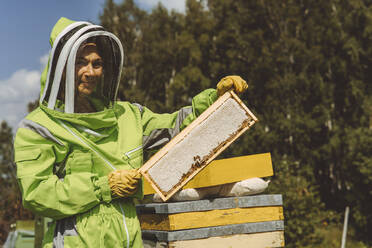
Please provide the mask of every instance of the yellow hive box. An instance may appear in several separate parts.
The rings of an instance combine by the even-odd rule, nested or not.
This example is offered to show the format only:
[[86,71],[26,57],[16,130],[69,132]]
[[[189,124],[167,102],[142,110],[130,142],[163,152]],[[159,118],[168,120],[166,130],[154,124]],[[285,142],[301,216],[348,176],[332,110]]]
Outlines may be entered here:
[[[197,188],[213,186],[236,182],[246,179],[256,177],[267,177],[273,175],[273,171],[271,157],[270,153],[261,153],[263,154],[258,154],[238,157],[226,159],[216,160],[212,162],[207,166],[197,175],[182,188]],[[144,179],[144,194],[146,195],[155,193],[155,191],[148,181]]]

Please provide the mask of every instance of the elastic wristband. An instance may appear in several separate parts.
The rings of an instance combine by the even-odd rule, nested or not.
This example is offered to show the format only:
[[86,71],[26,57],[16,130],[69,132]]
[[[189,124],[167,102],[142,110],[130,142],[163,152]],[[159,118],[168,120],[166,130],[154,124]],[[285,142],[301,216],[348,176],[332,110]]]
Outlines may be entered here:
[[103,176],[98,179],[97,184],[100,189],[102,200],[103,201],[108,203],[111,202],[112,198],[111,197],[111,190],[108,183],[108,178],[107,176]]

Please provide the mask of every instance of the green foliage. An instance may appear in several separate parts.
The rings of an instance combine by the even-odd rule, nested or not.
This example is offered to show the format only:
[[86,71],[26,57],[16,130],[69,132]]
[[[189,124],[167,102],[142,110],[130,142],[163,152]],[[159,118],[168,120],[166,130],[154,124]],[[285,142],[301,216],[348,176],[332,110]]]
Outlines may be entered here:
[[302,175],[298,173],[302,169],[300,168],[307,166],[296,162],[287,162],[288,160],[284,157],[275,167],[276,174],[272,179],[269,189],[269,193],[274,193],[283,194],[284,209],[284,213],[286,225],[285,233],[286,247],[318,247],[322,242],[324,237],[320,233],[316,232],[317,228],[322,226],[326,223],[337,221],[335,214],[330,211],[324,211],[324,203],[322,203],[318,195],[318,186],[312,184]]
[[[316,246],[318,248],[341,247],[341,243],[342,239],[341,240],[343,229],[343,223],[330,223],[324,222],[321,228],[319,228],[315,231],[317,232],[324,236],[324,239],[322,243]],[[369,246],[360,241],[356,241],[355,239],[356,233],[355,235],[355,230],[349,227],[348,230],[345,247],[360,248],[367,248],[371,247]],[[314,246],[308,246],[309,248]]]
[[22,207],[21,196],[17,183],[16,176],[16,170],[15,166],[13,162],[13,141],[12,143],[13,136],[12,131],[5,121],[2,121],[0,128],[0,199],[0,243],[4,243],[8,234],[11,224],[17,220],[28,219],[32,218],[32,214],[28,211],[27,211]]
[[[29,211],[23,208],[21,193],[19,189],[16,177],[16,166],[13,160],[13,135],[12,130],[4,120],[0,126],[0,199],[0,244],[4,243],[8,235],[11,225],[15,223],[18,220],[28,220],[33,218],[33,214]],[[30,112],[38,106],[39,102],[40,101],[36,100],[28,104],[28,111]]]

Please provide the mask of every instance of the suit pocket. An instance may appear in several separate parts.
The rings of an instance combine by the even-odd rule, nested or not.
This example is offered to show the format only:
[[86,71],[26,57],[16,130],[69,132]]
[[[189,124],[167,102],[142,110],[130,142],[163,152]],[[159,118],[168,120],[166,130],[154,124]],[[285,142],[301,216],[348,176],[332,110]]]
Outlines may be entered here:
[[92,158],[92,154],[88,151],[73,151],[75,152],[71,153],[66,163],[66,173],[68,174],[77,173],[88,172],[92,172],[92,165],[93,167]]
[[16,149],[15,152],[14,160],[16,163],[18,162],[35,160],[39,158],[41,154],[41,149],[39,148],[32,147],[30,148],[26,147],[23,149]]

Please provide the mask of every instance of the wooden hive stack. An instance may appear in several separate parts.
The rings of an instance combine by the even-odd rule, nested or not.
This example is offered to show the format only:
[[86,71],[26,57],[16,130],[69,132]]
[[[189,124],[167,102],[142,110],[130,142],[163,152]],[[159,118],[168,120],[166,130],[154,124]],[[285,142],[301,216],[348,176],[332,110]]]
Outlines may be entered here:
[[[137,210],[141,225],[145,247],[150,248],[168,247],[177,248],[196,248],[201,247],[206,248],[211,247],[215,248],[230,247],[284,247],[284,221],[281,195],[254,195],[250,196],[208,199],[195,201],[162,203],[154,203],[138,205]],[[206,187],[235,182],[248,178],[273,176],[270,153],[266,153],[214,161],[188,183],[184,188],[195,188]],[[155,192],[147,182],[144,189],[145,194],[151,194]]]
[[249,196],[211,199],[187,202],[163,203],[155,203],[140,205],[137,208],[139,214],[144,242],[149,247],[195,248],[200,247],[211,247],[215,248],[224,247],[284,247],[284,227],[282,201],[281,195],[257,195],[255,196]]

